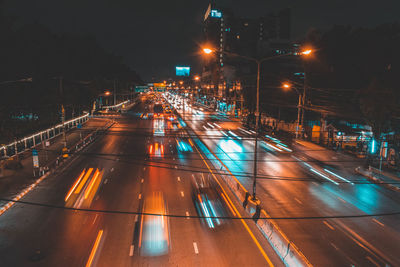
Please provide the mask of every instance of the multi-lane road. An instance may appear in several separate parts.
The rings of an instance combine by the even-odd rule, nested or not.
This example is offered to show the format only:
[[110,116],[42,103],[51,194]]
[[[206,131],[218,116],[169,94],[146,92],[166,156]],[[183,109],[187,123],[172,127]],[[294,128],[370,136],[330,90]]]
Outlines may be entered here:
[[[323,149],[308,142],[281,141],[267,136],[258,144],[258,165],[257,196],[261,200],[262,206],[271,217],[283,217],[288,219],[275,220],[290,240],[294,242],[312,264],[319,266],[400,266],[400,216],[376,216],[340,218],[342,216],[380,214],[400,211],[400,202],[399,193],[371,183],[354,172],[354,168],[362,163],[353,157]],[[229,169],[245,187],[251,193],[253,183],[254,132],[245,128],[237,121],[205,107],[189,105],[188,99],[184,109],[181,97],[176,95],[167,96],[185,118],[186,123],[190,126],[209,148]],[[321,217],[312,219],[306,217]]]
[[[21,200],[32,204],[16,204],[0,216],[0,266],[269,266],[283,266],[279,258],[251,220],[239,220],[238,216],[245,216],[243,210],[229,190],[221,182],[222,188],[211,192],[197,188],[194,181],[206,181],[216,179],[211,186],[218,186],[218,177],[210,174],[210,163],[192,144],[181,127],[170,119],[147,116],[150,105],[143,102],[124,114],[115,118],[115,123],[106,133],[48,177]],[[202,213],[219,214],[220,210],[237,219],[213,221],[191,217]],[[141,212],[161,214],[164,216],[149,215],[143,216]],[[179,215],[174,218],[167,215]]]

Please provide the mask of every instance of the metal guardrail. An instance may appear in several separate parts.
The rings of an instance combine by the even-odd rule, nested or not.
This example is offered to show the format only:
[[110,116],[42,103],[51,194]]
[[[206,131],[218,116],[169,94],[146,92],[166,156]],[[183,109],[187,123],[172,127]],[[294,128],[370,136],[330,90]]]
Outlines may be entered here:
[[11,157],[23,152],[36,146],[44,141],[49,140],[62,134],[64,126],[66,131],[75,128],[79,124],[86,122],[89,118],[89,114],[84,115],[64,122],[64,124],[59,124],[55,126],[34,134],[15,141],[9,144],[0,147],[0,158],[5,157]]
[[131,100],[127,100],[125,101],[115,105],[106,106],[102,106],[101,109],[115,109],[121,107],[123,105],[125,105],[129,103],[130,101]]

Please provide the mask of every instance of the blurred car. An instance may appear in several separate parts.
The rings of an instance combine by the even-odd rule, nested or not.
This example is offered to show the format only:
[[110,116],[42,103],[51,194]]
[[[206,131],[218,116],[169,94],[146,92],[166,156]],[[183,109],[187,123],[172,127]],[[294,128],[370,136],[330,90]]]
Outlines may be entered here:
[[150,145],[149,148],[149,156],[152,157],[163,157],[164,155],[164,145],[160,142],[155,142],[155,143]]
[[[203,174],[195,176],[192,176],[192,199],[195,206],[197,212],[199,216],[210,217],[226,217],[230,215],[226,208],[224,204],[229,205],[229,203],[225,203],[222,199],[223,193],[219,186],[210,176],[206,177]],[[215,228],[222,225],[227,221],[219,218],[203,218],[201,222],[210,228]]]
[[164,199],[163,193],[158,191],[159,192],[153,192],[152,194],[145,198],[143,206],[143,213],[157,214],[161,215],[142,215],[141,218],[140,234],[139,239],[139,248],[141,256],[159,256],[167,254],[169,251],[170,244],[169,227],[169,222],[168,217],[164,216],[167,214],[167,207],[166,203]]

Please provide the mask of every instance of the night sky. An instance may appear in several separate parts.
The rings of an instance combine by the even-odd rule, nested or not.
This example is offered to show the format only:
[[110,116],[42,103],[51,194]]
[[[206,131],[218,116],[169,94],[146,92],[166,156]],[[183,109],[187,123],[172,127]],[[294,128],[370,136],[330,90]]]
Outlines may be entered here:
[[[128,0],[5,0],[7,13],[21,23],[39,22],[47,26],[54,32],[67,32],[88,33],[95,36],[99,42],[105,49],[123,57],[126,63],[139,73],[147,82],[154,76],[156,80],[166,78],[174,74],[174,66],[178,64],[195,65],[198,60],[197,52],[201,40],[202,20],[209,1],[205,0],[152,0],[140,1]],[[372,27],[382,23],[399,21],[400,0],[328,0],[283,0],[277,1],[255,0],[222,0],[221,2],[232,7],[237,15],[245,17],[256,17],[288,7],[292,7],[293,16],[292,20],[293,39],[300,38],[305,34],[310,27],[326,29],[335,24],[347,24],[358,26]]]

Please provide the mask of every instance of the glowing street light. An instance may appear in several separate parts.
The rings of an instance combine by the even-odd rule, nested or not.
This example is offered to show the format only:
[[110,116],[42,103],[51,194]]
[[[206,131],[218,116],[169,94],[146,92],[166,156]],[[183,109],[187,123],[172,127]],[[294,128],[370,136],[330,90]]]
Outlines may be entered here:
[[[284,82],[283,84],[282,82],[282,87],[284,90],[293,89],[297,92],[299,97],[298,99],[298,103],[297,107],[298,111],[296,125],[296,140],[298,137],[299,133],[300,115],[301,110],[302,110],[302,114],[304,114],[304,94],[300,93],[300,91],[294,86],[288,82]],[[303,100],[303,105],[302,103]]]
[[300,53],[303,55],[309,55],[314,51],[312,49],[308,49],[303,51]]
[[199,76],[195,76],[194,79],[195,81],[199,81],[200,79],[200,77]]
[[109,96],[111,93],[108,91],[106,91],[105,94],[107,96]]
[[292,86],[288,83],[283,83],[282,86],[284,89],[290,89],[291,87]]
[[212,49],[208,48],[204,48],[203,51],[205,54],[210,54],[214,52]]

